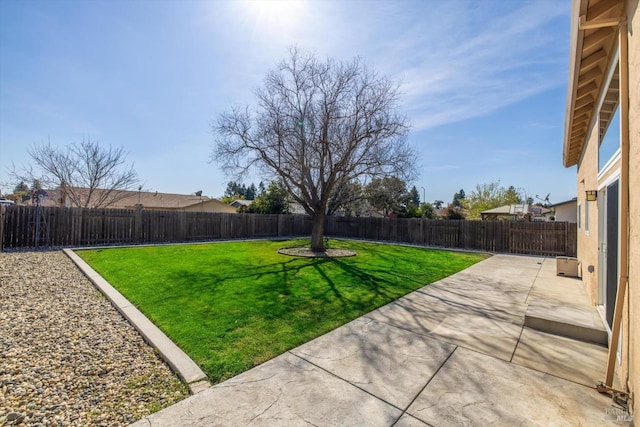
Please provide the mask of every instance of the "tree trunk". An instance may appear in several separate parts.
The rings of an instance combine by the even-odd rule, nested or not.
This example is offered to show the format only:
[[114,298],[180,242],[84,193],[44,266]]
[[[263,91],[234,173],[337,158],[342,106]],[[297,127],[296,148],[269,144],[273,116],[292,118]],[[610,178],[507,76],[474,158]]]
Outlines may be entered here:
[[313,218],[313,223],[311,239],[311,250],[315,252],[325,252],[324,241],[325,213],[324,210],[320,210],[320,212],[316,212]]

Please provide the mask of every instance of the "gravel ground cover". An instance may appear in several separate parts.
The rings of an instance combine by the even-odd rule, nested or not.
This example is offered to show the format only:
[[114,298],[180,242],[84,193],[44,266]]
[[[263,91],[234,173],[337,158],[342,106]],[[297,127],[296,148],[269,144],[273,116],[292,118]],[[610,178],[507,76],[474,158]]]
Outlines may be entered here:
[[62,252],[46,252],[0,253],[0,425],[78,425],[118,426],[125,425],[172,404],[188,396],[188,389],[133,328],[92,285]]

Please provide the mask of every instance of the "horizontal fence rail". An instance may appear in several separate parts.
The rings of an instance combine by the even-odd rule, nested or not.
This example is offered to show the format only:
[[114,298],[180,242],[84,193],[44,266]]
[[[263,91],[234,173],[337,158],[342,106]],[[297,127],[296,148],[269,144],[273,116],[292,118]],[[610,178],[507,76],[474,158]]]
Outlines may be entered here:
[[[231,214],[219,213],[142,210],[3,206],[0,209],[0,249],[37,248],[183,242],[231,239],[283,237],[311,235],[312,219],[304,215]],[[576,256],[577,229],[574,223],[493,221],[472,221],[375,218],[370,217],[350,218],[329,216],[326,220],[325,232],[328,237],[348,238],[407,243],[425,246],[548,256]]]

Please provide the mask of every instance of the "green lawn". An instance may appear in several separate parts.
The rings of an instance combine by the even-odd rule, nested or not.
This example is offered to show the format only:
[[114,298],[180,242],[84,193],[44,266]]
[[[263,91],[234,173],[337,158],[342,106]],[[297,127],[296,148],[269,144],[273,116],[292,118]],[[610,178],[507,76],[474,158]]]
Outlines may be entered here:
[[353,249],[359,254],[355,257],[326,259],[296,258],[278,254],[277,249],[283,247],[309,245],[307,240],[285,241],[260,241],[88,250],[78,251],[79,255],[138,307],[197,363],[214,383],[224,380],[312,339],[416,289],[459,271],[483,259],[486,255],[433,250],[351,241],[330,240],[330,247]]

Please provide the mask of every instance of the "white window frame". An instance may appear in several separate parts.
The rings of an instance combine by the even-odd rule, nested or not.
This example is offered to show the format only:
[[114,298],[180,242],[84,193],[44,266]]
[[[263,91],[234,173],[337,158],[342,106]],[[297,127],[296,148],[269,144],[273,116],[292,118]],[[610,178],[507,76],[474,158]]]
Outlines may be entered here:
[[[604,89],[601,93],[598,102],[597,114],[595,114],[595,128],[598,132],[597,161],[597,166],[598,170],[597,177],[598,180],[604,176],[616,163],[620,159],[621,153],[621,147],[619,147],[600,169],[600,146],[602,142],[599,134],[601,110],[616,69],[619,65],[619,46],[615,46],[615,54],[607,72],[607,76],[605,80]],[[622,126],[619,126],[620,131],[620,135],[618,135],[618,140],[621,144],[621,136]],[[619,103],[612,115],[612,119],[615,114],[615,111],[620,108]],[[609,130],[608,128],[603,136],[603,140]]]

